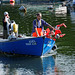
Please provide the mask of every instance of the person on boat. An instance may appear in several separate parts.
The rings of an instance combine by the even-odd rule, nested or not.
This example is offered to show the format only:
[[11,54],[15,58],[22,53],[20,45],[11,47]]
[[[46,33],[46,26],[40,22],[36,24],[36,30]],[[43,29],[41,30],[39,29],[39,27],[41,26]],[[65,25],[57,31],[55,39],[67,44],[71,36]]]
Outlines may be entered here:
[[9,17],[10,19],[8,12],[4,12],[3,25],[3,39],[7,39],[8,36],[7,31],[7,26],[10,22],[10,21]]
[[53,29],[54,30],[56,29],[42,19],[40,18],[42,18],[42,14],[41,13],[37,13],[36,15],[37,17],[38,18],[33,21],[33,25],[32,36],[35,37],[43,36],[44,35],[43,31],[44,33],[44,26],[47,26]]

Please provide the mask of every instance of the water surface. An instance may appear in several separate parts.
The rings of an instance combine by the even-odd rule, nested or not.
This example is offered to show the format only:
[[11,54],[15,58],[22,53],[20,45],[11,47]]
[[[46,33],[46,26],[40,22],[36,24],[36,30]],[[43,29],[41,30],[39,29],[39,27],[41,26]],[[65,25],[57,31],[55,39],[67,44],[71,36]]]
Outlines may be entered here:
[[[53,12],[49,10],[47,10],[47,6],[49,5],[25,5],[26,8],[27,6],[27,12],[26,14],[22,12],[19,11],[19,7],[21,6],[12,6],[7,5],[3,6],[0,6],[0,24],[2,27],[2,20],[4,11],[8,11],[10,16],[11,21],[12,20],[16,20],[15,21],[19,26],[19,34],[22,34],[31,35],[32,29],[33,24],[32,23],[35,18],[36,20],[36,14],[37,12],[41,12],[42,13],[42,17],[45,21],[49,23],[53,26],[55,27],[55,26],[59,24],[64,23],[67,25],[67,28],[61,27],[61,31],[66,34],[63,38],[57,39],[56,44],[58,48],[57,51],[57,55],[53,57],[54,56],[42,57],[44,58],[36,57],[25,57],[21,56],[23,57],[17,56],[19,57],[6,56],[2,54],[0,54],[0,75],[74,75],[75,73],[75,19],[74,15],[75,17],[75,12],[72,11],[70,14],[56,14]],[[46,26],[45,29],[47,28]]]

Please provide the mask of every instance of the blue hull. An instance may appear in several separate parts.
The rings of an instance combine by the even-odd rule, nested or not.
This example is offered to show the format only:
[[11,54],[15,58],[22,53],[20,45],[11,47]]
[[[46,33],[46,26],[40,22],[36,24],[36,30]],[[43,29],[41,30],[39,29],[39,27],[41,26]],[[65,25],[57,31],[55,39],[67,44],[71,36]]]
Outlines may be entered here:
[[0,51],[2,52],[11,53],[18,54],[31,55],[40,56],[45,55],[45,54],[50,52],[50,51],[54,45],[55,41],[51,39],[47,38],[39,37],[35,38],[32,38],[20,39],[12,41],[4,41],[0,42]]

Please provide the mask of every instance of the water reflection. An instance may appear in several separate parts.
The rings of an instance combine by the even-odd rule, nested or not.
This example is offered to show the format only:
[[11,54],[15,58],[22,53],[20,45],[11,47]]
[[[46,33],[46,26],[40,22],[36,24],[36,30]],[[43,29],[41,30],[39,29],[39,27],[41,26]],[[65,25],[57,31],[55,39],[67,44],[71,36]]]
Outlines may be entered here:
[[51,55],[50,57],[44,58],[42,58],[43,70],[43,75],[45,75],[54,74],[55,70],[55,62],[53,57]]
[[51,73],[54,74],[55,74],[54,69],[55,71],[55,61],[53,56],[43,57],[42,58],[38,57],[12,57],[0,56],[0,74],[3,75],[11,75],[9,74],[14,75],[48,75],[46,74],[50,75]]
[[66,14],[55,14],[56,17],[66,17],[68,15]]
[[75,11],[73,11],[69,14],[71,15],[71,19],[72,23],[75,23]]
[[22,16],[25,16],[27,14],[24,12],[20,12],[18,13]]

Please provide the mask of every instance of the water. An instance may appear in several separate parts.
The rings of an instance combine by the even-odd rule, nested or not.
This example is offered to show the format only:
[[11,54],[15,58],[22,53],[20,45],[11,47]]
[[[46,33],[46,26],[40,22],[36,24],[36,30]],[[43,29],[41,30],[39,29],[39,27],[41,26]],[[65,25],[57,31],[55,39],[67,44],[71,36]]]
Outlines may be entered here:
[[[8,11],[10,16],[11,21],[12,20],[16,20],[15,21],[19,26],[19,34],[22,34],[31,35],[32,29],[32,25],[33,27],[32,23],[35,18],[36,20],[36,15],[34,15],[38,12],[41,12],[43,14],[42,18],[53,26],[55,27],[58,24],[65,23],[67,26],[67,28],[61,27],[61,31],[66,34],[63,38],[59,39],[57,39],[56,44],[58,48],[57,53],[57,55],[53,56],[44,57],[40,58],[41,57],[24,56],[7,56],[3,54],[0,54],[0,75],[75,75],[75,19],[74,15],[75,17],[75,12],[71,12],[70,14],[64,14],[58,15],[60,14],[55,14],[55,13],[49,10],[47,10],[47,6],[49,5],[25,5],[26,8],[27,6],[27,12],[26,14],[22,12],[19,11],[19,7],[21,6],[10,6],[4,5],[6,6],[0,6],[0,25],[2,25],[2,20],[4,11]],[[45,29],[47,28],[46,26]]]

